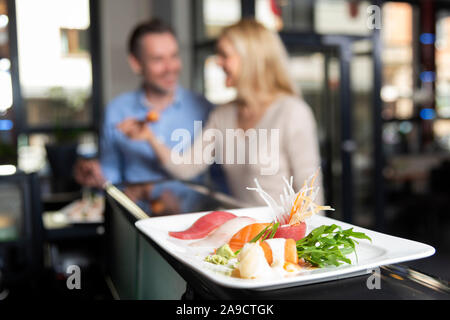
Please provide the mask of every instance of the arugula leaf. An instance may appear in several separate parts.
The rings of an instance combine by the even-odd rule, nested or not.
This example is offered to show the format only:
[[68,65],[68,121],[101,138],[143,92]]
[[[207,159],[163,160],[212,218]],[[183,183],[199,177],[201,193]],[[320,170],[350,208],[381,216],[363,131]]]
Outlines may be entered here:
[[355,244],[359,242],[351,238],[362,239],[366,239],[371,241],[371,238],[361,232],[354,232],[352,228],[345,230],[334,224],[330,225],[323,225],[311,231],[309,235],[297,242],[297,251],[300,260],[301,258],[315,266],[321,267],[332,266],[338,266],[344,263],[351,264],[351,260],[345,256],[354,252],[356,256]]

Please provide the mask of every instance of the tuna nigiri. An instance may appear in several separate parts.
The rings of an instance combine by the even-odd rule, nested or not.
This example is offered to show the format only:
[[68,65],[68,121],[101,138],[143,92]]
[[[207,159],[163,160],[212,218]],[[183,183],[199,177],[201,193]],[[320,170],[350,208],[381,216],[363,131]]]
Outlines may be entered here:
[[190,244],[191,246],[200,247],[216,247],[220,246],[225,243],[227,243],[234,234],[243,228],[248,225],[256,222],[256,220],[249,217],[243,216],[241,217],[237,217],[229,220],[223,224],[205,238]]
[[226,222],[231,219],[235,218],[237,216],[229,212],[221,211],[214,211],[199,218],[191,227],[184,231],[170,232],[169,231],[169,235],[176,238],[186,240],[200,239],[205,237],[218,227]]

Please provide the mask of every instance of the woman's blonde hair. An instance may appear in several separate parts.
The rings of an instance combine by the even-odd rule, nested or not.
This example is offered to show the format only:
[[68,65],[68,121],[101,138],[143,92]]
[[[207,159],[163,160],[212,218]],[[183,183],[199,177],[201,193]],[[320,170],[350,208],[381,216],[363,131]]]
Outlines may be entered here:
[[265,100],[281,94],[293,95],[298,94],[288,71],[288,56],[285,48],[278,34],[269,30],[260,23],[253,19],[244,19],[235,24],[227,27],[222,32],[220,38],[225,38],[230,41],[238,53],[241,59],[241,69],[238,81],[236,87],[239,101],[250,106],[259,104]]

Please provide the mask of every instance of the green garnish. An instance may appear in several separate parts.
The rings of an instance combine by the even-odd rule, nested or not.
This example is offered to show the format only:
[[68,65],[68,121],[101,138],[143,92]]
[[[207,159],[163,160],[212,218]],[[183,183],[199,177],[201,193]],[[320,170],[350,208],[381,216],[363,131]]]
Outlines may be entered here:
[[[275,222],[277,223],[272,223],[270,224],[266,227],[251,240],[249,242],[253,243],[258,241],[259,240],[263,241],[267,239],[267,238],[272,239],[274,236],[279,226],[279,222]],[[270,228],[270,234],[268,231]]]
[[[274,237],[277,230],[280,224],[281,223],[277,222],[272,226],[271,230],[272,229],[270,236],[269,234],[269,239],[272,239]],[[263,241],[268,237],[266,237],[261,241]]]
[[217,249],[215,254],[213,255],[209,255],[205,257],[204,261],[215,264],[225,265],[229,263],[229,259],[235,258],[235,255],[227,243]]
[[209,255],[205,257],[204,261],[214,264],[223,265],[229,264],[228,263],[229,260],[225,257],[218,255]]
[[[274,236],[280,224],[279,222],[275,222],[277,223],[272,223],[267,226],[259,233],[252,239],[248,242],[250,243],[254,243],[258,241],[259,240],[263,241],[267,239],[272,239]],[[240,254],[238,253],[242,250],[240,249],[235,252],[235,255]],[[270,229],[270,232],[267,231]]]
[[351,264],[351,260],[345,256],[351,253],[355,251],[355,243],[359,243],[352,238],[372,240],[371,238],[361,232],[354,232],[352,228],[345,230],[334,224],[329,226],[323,225],[311,231],[309,235],[302,239],[296,242],[299,260],[301,258],[315,266],[321,267],[332,266],[338,266],[344,263]]
[[267,231],[272,225],[273,224],[271,224],[267,226],[259,233],[252,239],[248,242],[253,243],[254,243],[258,241]]
[[223,246],[219,247],[216,251],[216,255],[222,256],[223,257],[229,259],[235,258],[235,254],[234,253],[231,249],[228,244],[224,244]]

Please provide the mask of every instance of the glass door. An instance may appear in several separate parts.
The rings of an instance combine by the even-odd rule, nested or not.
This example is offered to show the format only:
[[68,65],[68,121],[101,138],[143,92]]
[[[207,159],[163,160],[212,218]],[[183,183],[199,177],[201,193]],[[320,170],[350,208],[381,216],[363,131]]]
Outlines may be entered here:
[[336,210],[333,215],[340,219],[343,217],[342,212],[342,195],[340,186],[342,182],[342,160],[339,146],[340,136],[339,95],[339,90],[340,76],[338,52],[335,48],[329,47],[316,48],[303,46],[293,46],[289,48],[290,60],[290,67],[295,81],[298,87],[302,97],[311,108],[316,119],[320,146],[321,160],[321,168],[323,176],[323,183],[325,198],[325,202],[332,205]]

